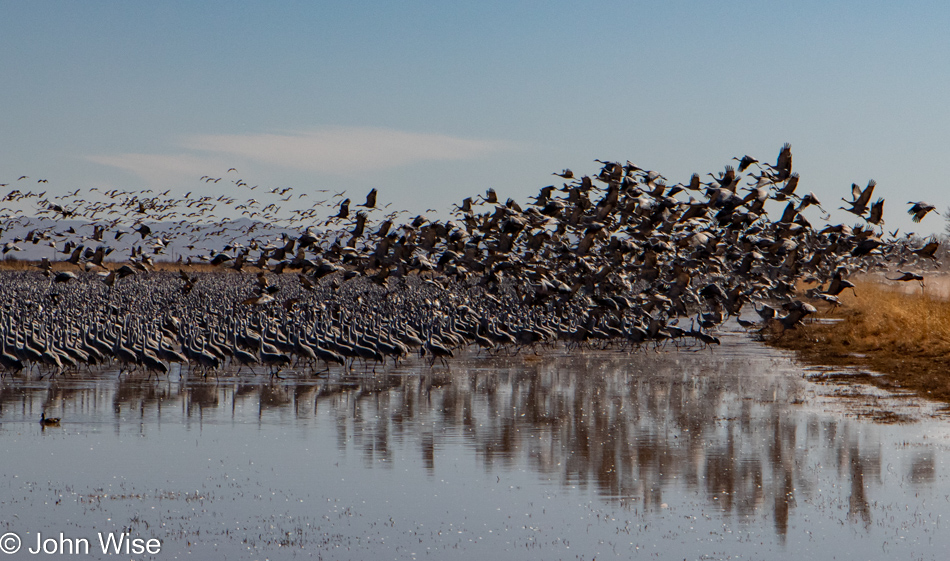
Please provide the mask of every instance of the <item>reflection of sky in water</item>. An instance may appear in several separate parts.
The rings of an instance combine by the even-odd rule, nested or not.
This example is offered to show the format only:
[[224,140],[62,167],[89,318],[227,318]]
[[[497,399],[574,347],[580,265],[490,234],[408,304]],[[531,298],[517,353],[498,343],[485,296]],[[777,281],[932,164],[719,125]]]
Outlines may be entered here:
[[[939,558],[950,542],[941,525],[950,508],[946,471],[949,432],[943,420],[883,426],[859,420],[841,401],[828,398],[837,388],[812,384],[782,355],[728,338],[717,351],[615,353],[461,361],[451,371],[405,368],[388,377],[266,382],[222,378],[219,384],[69,379],[47,384],[4,380],[0,395],[1,531],[34,532],[78,538],[122,528],[166,542],[160,560],[189,553],[196,558],[290,558],[292,553],[338,559],[423,558],[524,559],[636,557],[685,558]],[[42,429],[36,421],[46,400],[49,414],[64,417],[63,427]]]

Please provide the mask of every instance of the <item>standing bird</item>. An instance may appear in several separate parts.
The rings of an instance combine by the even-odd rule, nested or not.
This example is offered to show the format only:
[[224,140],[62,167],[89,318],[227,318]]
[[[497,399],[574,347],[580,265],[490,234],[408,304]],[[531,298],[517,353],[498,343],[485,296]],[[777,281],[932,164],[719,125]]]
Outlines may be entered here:
[[916,223],[919,223],[929,212],[933,211],[934,213],[939,215],[934,206],[922,201],[907,203],[912,205],[908,212],[912,216],[912,220]]

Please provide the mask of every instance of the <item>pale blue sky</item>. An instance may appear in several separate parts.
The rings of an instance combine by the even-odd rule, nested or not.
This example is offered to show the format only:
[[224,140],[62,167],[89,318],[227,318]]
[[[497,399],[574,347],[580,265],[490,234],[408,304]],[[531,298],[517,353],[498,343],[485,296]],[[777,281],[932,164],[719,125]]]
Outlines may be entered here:
[[[0,183],[12,183],[21,175],[47,179],[50,192],[97,186],[226,192],[197,181],[235,166],[246,181],[267,186],[344,190],[356,201],[375,186],[381,202],[418,212],[430,207],[442,210],[489,187],[522,201],[556,179],[549,174],[566,167],[590,175],[599,169],[593,158],[627,161],[661,172],[672,183],[687,181],[691,172],[716,172],[744,153],[773,163],[783,142],[791,142],[802,194],[813,190],[828,208],[837,208],[852,184],[877,180],[888,227],[927,233],[942,231],[944,219],[931,215],[919,226],[910,222],[905,201],[924,199],[944,211],[950,203],[944,169],[950,144],[950,4],[943,2],[402,2],[0,2]],[[831,221],[857,222],[839,210]],[[808,216],[819,226],[818,211]]]

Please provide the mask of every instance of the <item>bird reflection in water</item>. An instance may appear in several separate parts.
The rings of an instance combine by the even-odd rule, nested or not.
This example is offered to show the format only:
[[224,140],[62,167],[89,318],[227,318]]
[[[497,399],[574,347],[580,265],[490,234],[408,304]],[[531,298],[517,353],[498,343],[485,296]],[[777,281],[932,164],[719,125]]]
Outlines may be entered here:
[[[860,440],[852,421],[804,414],[791,404],[809,384],[798,377],[784,378],[763,367],[772,363],[731,355],[734,343],[727,343],[724,352],[685,360],[677,354],[601,352],[549,356],[528,362],[505,357],[460,359],[451,372],[434,375],[421,361],[389,376],[345,376],[274,381],[264,376],[212,381],[199,377],[160,385],[107,378],[57,394],[63,409],[113,402],[120,422],[142,422],[160,414],[166,423],[177,410],[185,422],[197,408],[203,418],[255,414],[259,422],[293,423],[315,418],[336,428],[339,453],[358,450],[367,469],[393,464],[401,447],[416,451],[418,464],[429,475],[437,474],[443,459],[439,451],[461,441],[488,474],[524,466],[543,480],[594,491],[604,500],[647,511],[659,509],[683,491],[703,498],[706,508],[741,520],[770,513],[776,534],[784,540],[792,513],[802,500],[813,500],[818,493],[811,475],[802,471],[815,457],[835,468],[841,489],[848,489],[848,520],[863,525],[874,523],[869,495],[880,482],[881,458],[879,449]],[[49,394],[1,386],[0,399],[7,409],[25,408]],[[924,455],[908,466],[907,480],[916,486],[933,484],[934,458]]]

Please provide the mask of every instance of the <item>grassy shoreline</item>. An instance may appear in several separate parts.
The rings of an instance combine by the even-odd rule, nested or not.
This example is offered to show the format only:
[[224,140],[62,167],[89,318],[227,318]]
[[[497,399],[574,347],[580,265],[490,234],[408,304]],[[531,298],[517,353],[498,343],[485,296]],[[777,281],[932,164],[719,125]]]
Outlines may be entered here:
[[909,294],[870,279],[854,281],[856,296],[849,291],[839,296],[842,305],[830,311],[827,303],[815,302],[820,311],[817,315],[819,319],[787,332],[780,337],[766,339],[767,343],[779,348],[795,351],[802,360],[810,364],[865,368],[884,375],[866,377],[866,381],[881,387],[908,390],[927,398],[950,403],[950,301],[921,291]]

